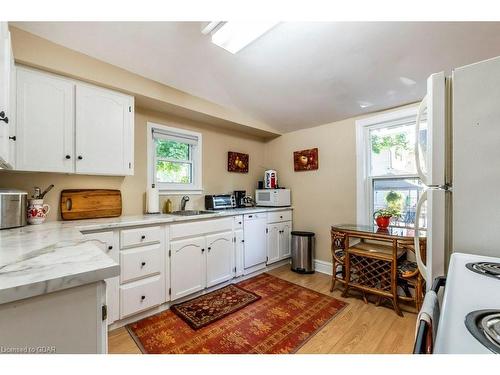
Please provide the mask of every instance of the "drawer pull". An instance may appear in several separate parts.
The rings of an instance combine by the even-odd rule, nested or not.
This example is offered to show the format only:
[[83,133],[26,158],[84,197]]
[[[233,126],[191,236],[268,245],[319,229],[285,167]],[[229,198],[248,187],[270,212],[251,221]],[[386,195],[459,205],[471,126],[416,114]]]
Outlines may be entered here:
[[144,295],[142,295],[141,298],[141,302],[145,300],[146,296]]
[[141,267],[144,267],[146,264],[146,262],[141,262]]
[[251,218],[254,216],[252,215],[250,215],[247,217]]
[[144,236],[143,234],[141,237],[141,240],[145,240],[146,238],[145,234]]
[[113,248],[114,247],[110,245],[109,247],[108,245],[108,250],[112,250]]

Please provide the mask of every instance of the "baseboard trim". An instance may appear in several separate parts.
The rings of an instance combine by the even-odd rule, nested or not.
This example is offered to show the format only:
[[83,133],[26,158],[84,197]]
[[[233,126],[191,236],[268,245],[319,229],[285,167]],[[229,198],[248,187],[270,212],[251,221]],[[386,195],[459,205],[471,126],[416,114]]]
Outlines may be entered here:
[[331,262],[324,261],[317,259],[315,259],[314,262],[315,270],[318,272],[332,276],[332,268],[333,266]]

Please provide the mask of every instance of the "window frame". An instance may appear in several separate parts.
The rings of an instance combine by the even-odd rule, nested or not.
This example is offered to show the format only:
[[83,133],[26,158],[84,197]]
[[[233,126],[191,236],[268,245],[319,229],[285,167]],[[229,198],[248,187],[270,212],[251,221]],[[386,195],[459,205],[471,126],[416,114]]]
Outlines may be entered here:
[[[199,194],[203,194],[202,179],[202,135],[201,133],[151,122],[147,122],[147,180],[148,186],[156,185],[161,195],[174,195]],[[188,161],[175,159],[169,160],[169,158],[161,158],[161,160],[183,163],[191,163],[191,174],[192,180],[190,184],[169,183],[156,181],[156,169],[157,159],[158,161],[153,133],[154,128],[161,132],[173,134],[171,136],[188,136],[197,138],[196,144],[190,145],[190,160]]]
[[364,225],[369,225],[373,223],[373,180],[403,178],[419,178],[418,173],[412,174],[385,175],[375,176],[371,176],[371,164],[370,139],[369,134],[370,130],[407,124],[410,119],[416,118],[418,106],[413,106],[360,119],[356,121],[356,152],[357,180],[356,189],[357,203],[356,216],[357,224]]

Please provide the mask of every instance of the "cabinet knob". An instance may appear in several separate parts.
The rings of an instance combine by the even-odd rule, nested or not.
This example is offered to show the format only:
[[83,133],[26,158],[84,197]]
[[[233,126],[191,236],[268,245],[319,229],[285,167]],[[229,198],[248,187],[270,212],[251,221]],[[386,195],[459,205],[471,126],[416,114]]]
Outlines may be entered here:
[[146,262],[141,262],[141,267],[144,267],[146,264]]
[[243,223],[240,221],[237,223],[240,225]]
[[280,216],[280,219],[283,219],[283,216]]
[[80,154],[78,157],[78,160],[82,160],[83,158]]
[[145,234],[144,236],[143,234],[141,237],[141,240],[145,240],[146,238]]
[[246,242],[243,240],[245,239],[241,240],[242,243]]
[[144,295],[141,296],[141,301],[145,300],[146,296]]
[[0,114],[0,121],[4,121],[7,125],[9,121],[8,119],[9,118],[5,116],[5,112],[3,111],[1,111]]
[[202,247],[201,252],[204,253],[205,249],[203,248]]
[[208,247],[208,251],[210,252],[211,248],[212,247]]
[[108,250],[112,250],[113,248],[114,247],[110,245],[109,247],[108,245]]
[[71,156],[70,155],[66,155],[65,158],[69,160],[70,158],[71,160]]

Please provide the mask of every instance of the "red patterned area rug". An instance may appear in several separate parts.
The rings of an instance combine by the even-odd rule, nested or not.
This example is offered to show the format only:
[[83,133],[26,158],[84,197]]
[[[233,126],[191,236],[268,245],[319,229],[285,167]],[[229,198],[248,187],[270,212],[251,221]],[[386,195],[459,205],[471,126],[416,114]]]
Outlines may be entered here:
[[342,310],[347,304],[334,298],[294,284],[267,274],[263,274],[238,283],[238,287],[256,294],[260,299],[198,330],[194,330],[183,320],[170,310],[128,325],[127,328],[143,353],[157,354],[210,353],[259,354],[294,353]]
[[192,327],[196,330],[208,325],[226,316],[239,310],[260,299],[261,297],[254,293],[246,290],[236,285],[228,285],[228,286],[180,304],[172,305],[170,309]]

